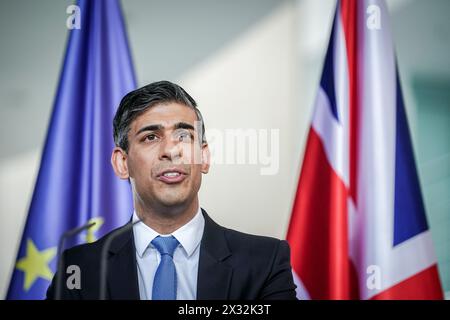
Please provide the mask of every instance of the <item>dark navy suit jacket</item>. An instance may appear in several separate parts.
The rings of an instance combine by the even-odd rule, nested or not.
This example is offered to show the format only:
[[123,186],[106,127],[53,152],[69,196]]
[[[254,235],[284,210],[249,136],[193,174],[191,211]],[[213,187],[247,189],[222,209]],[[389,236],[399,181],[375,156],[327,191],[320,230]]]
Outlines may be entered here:
[[[205,221],[205,226],[200,249],[197,288],[197,300],[241,299],[245,300],[268,299],[296,299],[296,293],[291,270],[289,245],[286,241],[272,238],[246,234],[222,227],[213,221],[202,208]],[[106,299],[140,299],[137,272],[135,247],[132,229],[130,225],[126,231],[110,241],[107,260]],[[109,233],[94,243],[77,246],[65,251],[63,255],[64,269],[69,265],[76,265],[80,267],[81,289],[67,289],[66,280],[70,274],[62,276],[61,299],[100,299],[100,265],[102,249],[108,241],[105,240],[113,233]],[[47,299],[55,299],[55,289],[57,276],[55,276],[47,292]]]

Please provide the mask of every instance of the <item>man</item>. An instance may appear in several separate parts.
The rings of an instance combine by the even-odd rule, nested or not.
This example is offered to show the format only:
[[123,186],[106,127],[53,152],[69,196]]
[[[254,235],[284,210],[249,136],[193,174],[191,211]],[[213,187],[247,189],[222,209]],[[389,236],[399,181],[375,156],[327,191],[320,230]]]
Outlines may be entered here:
[[93,243],[77,246],[66,251],[63,256],[64,266],[75,265],[80,268],[81,284],[69,289],[67,274],[60,281],[56,275],[47,293],[48,299],[56,298],[56,287],[60,288],[60,297],[64,299],[235,299],[295,299],[295,288],[291,271],[289,246],[286,241],[246,234],[225,228],[215,223],[199,205],[198,194],[203,174],[208,173],[210,157],[205,135],[203,119],[194,99],[179,86],[167,81],[153,83],[129,93],[123,98],[113,121],[115,146],[112,152],[111,163],[118,178],[129,180],[132,190],[135,210],[131,222]]

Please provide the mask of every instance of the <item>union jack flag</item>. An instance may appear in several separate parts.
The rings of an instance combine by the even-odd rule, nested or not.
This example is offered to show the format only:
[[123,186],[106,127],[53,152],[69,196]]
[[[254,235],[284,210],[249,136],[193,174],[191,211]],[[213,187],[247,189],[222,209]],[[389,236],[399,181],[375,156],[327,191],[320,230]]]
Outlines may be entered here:
[[317,299],[442,299],[443,295],[417,174],[397,69],[386,4],[381,0],[343,0],[338,3],[313,115],[287,237],[291,247],[294,276],[298,286],[298,297]]

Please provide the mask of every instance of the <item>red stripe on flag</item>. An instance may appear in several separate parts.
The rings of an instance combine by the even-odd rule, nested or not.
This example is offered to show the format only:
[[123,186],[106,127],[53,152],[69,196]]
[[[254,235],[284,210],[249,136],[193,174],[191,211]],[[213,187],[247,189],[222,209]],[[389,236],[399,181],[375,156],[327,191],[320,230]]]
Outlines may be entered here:
[[357,42],[358,37],[357,30],[357,0],[341,0],[340,5],[340,13],[343,26],[346,45],[348,71],[349,79],[349,100],[350,142],[350,155],[349,159],[350,163],[349,182],[349,194],[357,207],[357,172],[358,162],[357,160],[358,150],[358,83]]
[[436,264],[435,265],[417,274],[380,293],[373,297],[374,300],[404,300],[408,299],[415,300],[443,300],[443,293],[440,285],[438,272]]
[[312,299],[346,299],[353,298],[350,294],[350,264],[348,256],[347,215],[347,190],[345,185],[329,164],[325,152],[322,142],[314,129],[310,129],[301,173],[290,222],[287,239],[291,247],[293,268],[300,278]]

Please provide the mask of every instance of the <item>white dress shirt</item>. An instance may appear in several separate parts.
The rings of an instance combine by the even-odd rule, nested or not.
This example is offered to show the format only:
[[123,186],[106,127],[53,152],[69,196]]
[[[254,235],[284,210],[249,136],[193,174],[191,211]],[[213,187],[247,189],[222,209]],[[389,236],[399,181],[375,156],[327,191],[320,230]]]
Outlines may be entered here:
[[[187,223],[169,235],[162,235],[143,223],[138,223],[133,226],[133,231],[136,250],[137,271],[139,286],[139,291],[141,300],[152,300],[152,295],[153,281],[156,271],[161,259],[160,252],[150,243],[156,236],[173,236],[178,240],[179,244],[174,252],[173,259],[176,268],[177,276],[177,300],[195,300],[197,296],[197,282],[200,246],[201,239],[203,235],[205,221],[199,206],[199,208],[195,216]],[[135,211],[133,214],[133,222],[139,220]]]

